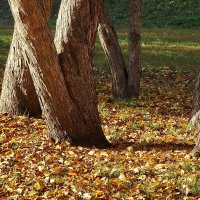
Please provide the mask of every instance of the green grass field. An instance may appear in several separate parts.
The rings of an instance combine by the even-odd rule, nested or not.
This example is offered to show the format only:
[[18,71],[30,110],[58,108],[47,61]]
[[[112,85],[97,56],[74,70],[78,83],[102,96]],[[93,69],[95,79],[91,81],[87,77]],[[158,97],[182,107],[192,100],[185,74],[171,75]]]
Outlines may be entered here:
[[[141,60],[143,69],[148,70],[157,69],[165,67],[169,68],[173,70],[187,71],[191,71],[195,72],[200,70],[200,40],[199,29],[142,29],[142,56]],[[119,30],[118,34],[120,43],[124,53],[127,61],[128,59],[128,53],[127,40],[128,34],[126,30]],[[100,68],[108,65],[104,57],[101,47],[100,43],[98,41],[97,45],[97,49],[95,57],[96,65]],[[105,70],[104,68],[100,70]]]
[[[157,29],[142,29],[142,66],[144,70],[150,70],[162,68],[169,68],[173,70],[185,71],[189,71],[196,72],[200,70],[200,29]],[[1,67],[5,65],[7,57],[12,36],[12,29],[0,29],[0,63]],[[100,73],[108,73],[108,65],[101,47],[99,41],[97,41],[97,46],[95,54],[95,69]],[[128,51],[127,42],[128,32],[124,29],[120,29],[118,32],[119,39],[123,52],[127,61],[128,58]]]

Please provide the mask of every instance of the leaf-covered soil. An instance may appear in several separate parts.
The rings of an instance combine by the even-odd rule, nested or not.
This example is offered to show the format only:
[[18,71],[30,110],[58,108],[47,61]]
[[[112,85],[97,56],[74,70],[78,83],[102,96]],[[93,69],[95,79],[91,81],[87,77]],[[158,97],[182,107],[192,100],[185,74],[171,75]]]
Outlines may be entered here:
[[44,120],[24,117],[7,116],[3,115],[0,116],[0,150],[1,154],[0,163],[0,199],[110,199],[122,199],[126,200],[145,199],[198,199],[200,195],[200,160],[197,158],[189,158],[188,153],[192,150],[197,133],[193,128],[187,126],[192,103],[192,92],[191,88],[192,80],[191,75],[187,73],[176,72],[164,67],[161,71],[144,72],[141,95],[138,101],[135,100],[114,102],[111,97],[111,84],[109,79],[104,77],[97,78],[97,85],[99,101],[99,109],[102,120],[102,126],[107,137],[113,144],[113,148],[101,150],[93,148],[73,147],[64,142],[57,145],[47,139],[47,132]]

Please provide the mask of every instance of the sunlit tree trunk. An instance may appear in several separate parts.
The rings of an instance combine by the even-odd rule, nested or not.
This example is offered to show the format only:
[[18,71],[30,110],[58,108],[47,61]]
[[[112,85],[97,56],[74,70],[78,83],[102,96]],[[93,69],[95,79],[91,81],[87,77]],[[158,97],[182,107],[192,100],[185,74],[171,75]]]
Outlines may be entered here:
[[[5,70],[0,101],[0,112],[2,113],[18,115],[25,115],[37,117],[41,117],[41,111],[40,107],[39,102],[28,67],[29,59],[28,53],[24,50],[23,45],[20,38],[20,34],[18,32],[16,27],[15,27],[12,41],[8,58]],[[51,0],[45,0],[41,2],[43,3],[42,9],[44,9],[45,14],[47,21],[50,17],[51,7]]]
[[[191,115],[190,124],[191,125],[192,125],[198,128],[199,130],[200,126],[200,75],[199,73],[195,87],[195,89],[193,101],[193,106]],[[196,145],[191,153],[191,155],[196,156],[200,156],[200,135],[199,135],[196,142]]]
[[103,9],[100,18],[98,29],[98,33],[100,40],[101,43],[106,56],[110,67],[112,82],[113,93],[113,97],[117,99],[120,98],[127,98],[127,80],[128,76],[123,56],[120,45],[119,44],[116,31],[109,16],[107,9],[106,9],[104,3],[103,5]]
[[29,71],[28,66],[27,68],[27,63],[29,59],[26,53],[23,48],[22,43],[19,37],[18,31],[15,28],[12,41],[8,58],[4,74],[4,77],[2,85],[2,89],[0,101],[0,112],[2,113],[18,115],[25,115],[38,117],[41,115],[41,111],[38,100]]
[[97,98],[93,73],[92,58],[92,52],[94,48],[95,41],[98,23],[98,19],[100,11],[101,1],[94,1],[76,0],[74,1],[62,0],[56,27],[55,41],[54,39],[60,63],[70,98],[77,108],[76,113],[83,122],[82,126],[78,126],[74,121],[74,132],[80,133],[80,135],[74,135],[74,140],[78,143],[80,142],[97,144],[99,143],[105,144],[107,143],[103,135],[99,115],[97,108]]
[[[30,0],[28,4],[26,0],[9,1],[19,35],[25,49],[29,57],[29,61],[28,65],[44,116],[46,120],[50,138],[54,139],[57,143],[61,140],[66,139],[73,144],[90,146],[105,147],[109,145],[102,131],[97,109],[97,101],[94,86],[94,81],[92,73],[91,54],[91,39],[95,38],[95,34],[98,22],[88,20],[98,19],[99,7],[99,1],[89,1],[81,0],[69,1],[63,0],[59,16],[65,16],[67,20],[63,22],[63,29],[59,30],[56,41],[59,54],[59,59],[56,51],[47,22],[44,11],[41,7],[42,5],[36,0]],[[60,24],[59,19],[57,24]]]
[[130,18],[129,37],[129,55],[128,74],[128,93],[129,97],[134,97],[138,98],[140,91],[141,70],[140,58],[141,50],[141,36],[140,32],[141,16],[141,12],[142,0],[130,0]]

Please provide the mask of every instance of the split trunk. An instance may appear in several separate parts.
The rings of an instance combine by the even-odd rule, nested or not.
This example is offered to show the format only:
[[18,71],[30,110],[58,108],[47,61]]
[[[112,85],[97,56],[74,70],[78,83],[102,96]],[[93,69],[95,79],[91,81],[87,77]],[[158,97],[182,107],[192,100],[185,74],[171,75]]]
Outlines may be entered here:
[[124,99],[129,98],[139,98],[141,74],[140,56],[141,40],[140,32],[141,16],[141,12],[142,0],[130,0],[130,16],[129,39],[129,60],[127,68],[126,68],[124,59],[118,40],[116,32],[109,17],[108,12],[103,4],[103,11],[101,15],[100,20],[98,31],[99,37],[105,53],[110,67],[112,79],[113,93],[113,97],[117,99],[118,98]]

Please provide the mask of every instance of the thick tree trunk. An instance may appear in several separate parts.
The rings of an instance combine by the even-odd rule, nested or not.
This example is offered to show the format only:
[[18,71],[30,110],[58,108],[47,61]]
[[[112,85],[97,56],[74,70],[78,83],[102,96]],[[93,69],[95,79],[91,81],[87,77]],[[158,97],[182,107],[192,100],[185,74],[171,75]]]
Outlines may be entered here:
[[117,99],[120,98],[127,98],[127,80],[128,76],[123,56],[120,45],[119,44],[116,31],[113,26],[107,10],[106,9],[104,3],[103,5],[103,10],[100,16],[100,19],[98,29],[98,33],[102,46],[107,58],[110,67],[112,79],[113,97]]
[[140,31],[141,17],[141,12],[142,0],[130,0],[130,19],[129,38],[129,55],[128,74],[128,89],[129,97],[134,97],[138,98],[139,96],[140,89],[141,71],[140,59],[141,43],[140,45],[141,39]]
[[[79,59],[75,53],[80,49],[67,49],[71,52],[66,55],[73,65],[68,65],[67,70],[72,74],[68,76],[64,71],[65,80],[62,73],[65,69],[60,67],[59,61],[55,47],[53,43],[48,25],[45,19],[45,15],[41,7],[37,0],[30,0],[28,4],[26,0],[9,1],[16,24],[16,28],[19,33],[19,36],[30,59],[28,64],[35,88],[40,101],[41,108],[46,119],[49,132],[49,136],[57,142],[63,139],[66,139],[73,144],[86,145],[94,145],[98,147],[105,147],[109,145],[102,131],[98,117],[98,113],[94,112],[93,116],[89,111],[95,107],[94,103],[96,102],[95,96],[93,88],[91,94],[86,99],[87,91],[92,84],[93,78],[92,76],[86,77],[81,76],[82,74],[91,75],[82,71],[81,66],[77,65]],[[75,21],[74,25],[68,30],[68,34],[73,32],[74,36],[71,38],[67,38],[68,41],[61,41],[65,48],[64,42],[68,42],[73,48],[73,38],[81,38],[77,41],[82,45],[77,47],[83,47],[84,51],[88,52],[83,55],[79,55],[81,59],[88,63],[85,69],[86,72],[90,71],[91,64],[90,51],[87,47],[88,42],[88,38],[81,35],[81,32],[74,31],[73,28],[76,29],[83,28],[87,33],[88,29],[91,37],[92,37],[90,30],[91,26],[88,27],[85,20],[84,11],[96,11],[93,6],[97,6],[96,1],[85,1],[83,0],[71,2],[67,7],[73,14],[69,20],[70,23]],[[85,102],[87,100],[92,104],[87,107],[79,101]],[[80,98],[86,89],[84,98],[80,99],[76,97],[82,91]],[[79,16],[80,6],[83,12],[80,18],[76,19]],[[77,88],[77,82],[72,82],[81,79]],[[60,55],[59,56],[61,63],[64,63],[64,59],[63,62]],[[90,83],[87,85],[80,85],[83,83]],[[82,109],[82,114],[79,110],[80,106]],[[73,7],[69,7],[72,3]],[[70,13],[68,9],[66,13]],[[67,75],[70,79],[66,78]]]
[[106,143],[104,138],[97,107],[97,98],[93,73],[92,58],[92,51],[94,48],[95,41],[98,23],[99,9],[102,2],[94,0],[90,1],[82,0],[73,0],[75,1],[62,0],[56,27],[55,43],[59,58],[61,67],[63,72],[70,98],[77,107],[77,114],[84,123],[81,127],[77,126],[76,121],[74,125],[74,132],[80,132],[80,135],[75,135],[74,139],[79,143],[80,139],[86,143],[92,140],[94,144],[99,142],[102,143]]
[[[198,128],[200,128],[200,75],[199,73],[195,87],[193,103],[193,106],[191,115],[190,124]],[[196,145],[191,153],[192,156],[200,156],[200,133],[197,139]]]
[[[12,41],[8,58],[5,70],[4,77],[1,94],[0,103],[0,112],[5,114],[23,115],[27,115],[33,117],[41,117],[41,110],[39,102],[28,67],[29,58],[27,53],[24,49],[18,32],[16,28],[14,28],[14,32]],[[51,8],[51,0],[44,0],[42,3],[45,15],[47,20],[50,18]]]

